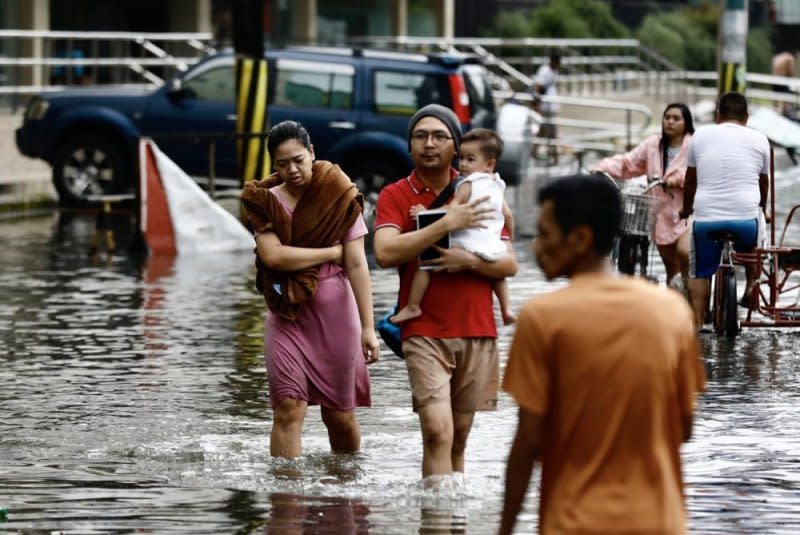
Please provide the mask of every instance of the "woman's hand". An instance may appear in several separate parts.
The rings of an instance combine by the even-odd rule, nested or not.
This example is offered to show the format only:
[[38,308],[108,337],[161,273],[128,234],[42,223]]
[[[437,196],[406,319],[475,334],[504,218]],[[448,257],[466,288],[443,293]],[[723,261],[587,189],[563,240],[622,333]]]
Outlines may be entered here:
[[470,202],[461,203],[455,200],[446,206],[447,210],[446,217],[448,231],[452,231],[470,228],[484,228],[482,222],[486,220],[491,219],[493,210],[490,206],[479,206],[489,200],[489,196],[484,196]]
[[344,260],[344,246],[341,244],[337,244],[332,246],[333,252],[333,257],[331,262],[338,265],[342,265]]
[[374,328],[362,329],[361,342],[362,352],[367,364],[371,364],[379,360],[379,355],[380,351],[378,339]]

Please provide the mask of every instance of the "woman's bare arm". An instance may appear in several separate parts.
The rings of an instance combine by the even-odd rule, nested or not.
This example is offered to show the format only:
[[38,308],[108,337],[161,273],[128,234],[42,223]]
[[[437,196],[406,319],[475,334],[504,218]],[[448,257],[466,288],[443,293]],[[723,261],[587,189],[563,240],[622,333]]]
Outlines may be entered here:
[[341,263],[343,251],[342,245],[319,248],[307,248],[290,246],[282,244],[275,233],[269,232],[256,235],[256,244],[257,254],[260,259],[268,268],[278,271],[297,271],[329,262]]
[[371,363],[377,361],[379,357],[379,344],[374,327],[373,307],[369,269],[364,248],[364,237],[344,243],[344,267],[351,284],[358,309],[362,331],[361,338],[362,351],[367,362]]

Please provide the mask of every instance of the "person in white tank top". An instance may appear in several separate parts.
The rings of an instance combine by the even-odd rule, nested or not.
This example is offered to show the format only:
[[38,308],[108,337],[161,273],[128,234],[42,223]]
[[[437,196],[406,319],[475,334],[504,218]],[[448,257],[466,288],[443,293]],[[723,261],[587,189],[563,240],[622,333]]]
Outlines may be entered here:
[[[505,183],[494,170],[503,148],[503,143],[499,136],[489,129],[477,128],[466,133],[462,138],[459,150],[459,171],[461,175],[456,184],[454,200],[463,203],[486,197],[486,202],[492,209],[492,218],[484,221],[482,227],[464,229],[450,233],[450,246],[462,248],[488,261],[497,261],[506,254],[507,248],[500,236],[505,225],[513,237],[513,217],[504,197]],[[430,280],[430,273],[419,268],[414,275],[407,305],[389,319],[394,323],[400,323],[419,316],[423,312],[420,305]],[[498,299],[502,318],[505,325],[514,323],[516,317],[511,308],[506,279],[498,279],[493,286],[493,290]],[[411,208],[412,217],[426,208],[421,205],[416,205]]]
[[[768,222],[770,217],[766,210],[769,183],[770,145],[766,135],[746,126],[749,117],[747,100],[743,94],[728,92],[721,96],[717,104],[716,124],[699,128],[692,139],[687,156],[687,169],[681,218],[693,215],[689,289],[698,329],[702,327],[711,288],[710,280],[719,265],[722,243],[712,237],[718,231],[730,232],[735,236],[734,249],[738,252],[749,252],[757,246],[760,221]],[[751,307],[757,304],[753,290],[755,271],[751,264],[745,263],[746,280],[745,291],[740,302],[740,306]]]

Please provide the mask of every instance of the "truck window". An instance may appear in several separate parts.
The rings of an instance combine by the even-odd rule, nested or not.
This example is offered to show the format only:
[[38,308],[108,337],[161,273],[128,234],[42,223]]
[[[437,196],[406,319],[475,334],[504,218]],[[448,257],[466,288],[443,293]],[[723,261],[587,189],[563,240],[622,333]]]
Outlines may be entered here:
[[431,103],[437,103],[450,107],[452,100],[447,83],[446,76],[440,75],[376,70],[375,75],[374,92],[373,98],[376,113],[381,114],[411,116],[417,109]]
[[211,68],[184,81],[184,87],[190,91],[197,100],[225,102],[233,104],[235,99],[235,79],[232,65],[221,65],[215,68]]
[[273,104],[287,106],[338,109],[351,109],[353,104],[353,86],[354,70],[349,66],[341,66],[335,69],[330,65],[288,60],[280,60],[277,66]]

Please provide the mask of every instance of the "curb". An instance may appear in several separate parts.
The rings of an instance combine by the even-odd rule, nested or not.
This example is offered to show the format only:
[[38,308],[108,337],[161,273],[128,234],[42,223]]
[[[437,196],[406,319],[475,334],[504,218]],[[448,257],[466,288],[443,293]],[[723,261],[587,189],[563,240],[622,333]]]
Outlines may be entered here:
[[0,220],[29,217],[35,215],[40,215],[51,212],[57,208],[58,204],[57,200],[50,195],[43,193],[24,198],[17,195],[0,195]]

